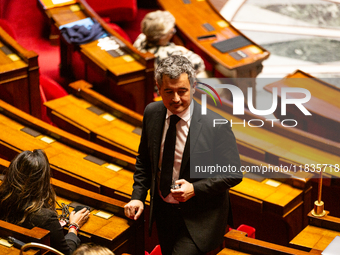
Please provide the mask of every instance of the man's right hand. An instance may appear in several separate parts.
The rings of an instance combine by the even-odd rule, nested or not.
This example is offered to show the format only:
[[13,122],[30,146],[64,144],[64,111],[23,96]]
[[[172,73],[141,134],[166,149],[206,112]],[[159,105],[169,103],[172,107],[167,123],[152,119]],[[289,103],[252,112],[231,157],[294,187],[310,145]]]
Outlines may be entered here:
[[131,200],[129,203],[124,206],[124,210],[126,217],[130,218],[131,219],[137,220],[140,216],[142,213],[144,209],[144,205],[142,201],[138,200]]

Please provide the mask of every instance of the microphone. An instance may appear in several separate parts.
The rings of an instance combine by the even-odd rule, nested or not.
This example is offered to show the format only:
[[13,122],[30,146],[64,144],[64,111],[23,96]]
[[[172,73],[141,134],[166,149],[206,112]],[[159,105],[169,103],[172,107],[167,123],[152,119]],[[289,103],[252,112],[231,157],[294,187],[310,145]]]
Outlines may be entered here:
[[23,242],[13,237],[9,236],[8,239],[9,242],[12,243],[15,248],[20,249],[22,249],[20,248],[26,244],[26,243]]
[[311,213],[313,216],[318,217],[323,217],[326,213],[326,211],[324,209],[324,203],[325,202],[321,201],[322,189],[322,174],[324,170],[327,166],[330,167],[337,169],[338,169],[336,166],[328,164],[325,164],[321,169],[320,174],[318,186],[318,200],[314,202],[314,208]]

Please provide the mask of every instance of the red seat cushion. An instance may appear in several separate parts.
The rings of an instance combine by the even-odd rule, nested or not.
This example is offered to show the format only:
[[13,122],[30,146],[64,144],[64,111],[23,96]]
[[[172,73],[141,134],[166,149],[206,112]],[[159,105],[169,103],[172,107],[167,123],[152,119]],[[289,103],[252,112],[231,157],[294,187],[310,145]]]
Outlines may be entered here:
[[16,40],[17,39],[16,36],[15,32],[13,28],[8,21],[1,19],[0,20],[0,27],[8,33],[12,38]]
[[120,1],[114,0],[87,0],[87,2],[94,11],[99,15],[103,17],[109,17],[112,23],[113,22],[131,21],[135,19],[137,12],[137,4],[136,0],[118,0]]
[[108,23],[108,24],[112,30],[113,29],[115,31],[125,39],[131,43],[131,40],[124,30],[116,24],[112,23]]
[[58,98],[68,95],[68,94],[64,88],[59,84],[55,81],[48,77],[43,75],[40,75],[40,85],[46,98],[46,101],[49,101]]

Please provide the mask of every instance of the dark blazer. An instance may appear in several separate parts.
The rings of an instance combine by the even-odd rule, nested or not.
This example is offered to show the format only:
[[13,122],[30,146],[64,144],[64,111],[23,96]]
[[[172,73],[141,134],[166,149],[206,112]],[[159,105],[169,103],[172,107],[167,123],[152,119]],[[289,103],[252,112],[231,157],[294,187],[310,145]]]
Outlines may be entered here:
[[64,236],[64,231],[59,222],[56,212],[46,208],[42,208],[40,211],[29,216],[22,225],[23,227],[28,228],[39,227],[50,231],[50,246],[65,254],[65,255],[72,254],[80,244],[80,240],[77,235],[73,233],[69,233]]
[[[213,124],[213,119],[220,119],[224,118],[208,109],[207,115],[201,115],[201,106],[196,102],[194,102],[194,111],[192,117],[188,136],[182,159],[180,174],[180,179],[184,179],[193,184],[195,192],[195,196],[181,204],[181,213],[188,230],[191,236],[196,244],[202,252],[206,252],[216,248],[222,243],[228,221],[228,213],[230,209],[229,195],[228,190],[242,181],[242,174],[240,171],[240,160],[234,136],[229,125],[217,125],[214,129]],[[162,101],[149,104],[146,108],[144,113],[142,134],[136,164],[136,170],[134,176],[134,181],[132,199],[145,200],[149,188],[151,197],[149,230],[150,232],[153,219],[154,209],[157,205],[154,199],[156,190],[156,180],[160,150],[161,141],[166,114],[166,109]],[[191,178],[190,173],[190,167],[195,170],[194,166],[211,165],[215,166],[217,164],[220,166],[232,164],[237,169],[235,172],[227,173],[215,178]]]

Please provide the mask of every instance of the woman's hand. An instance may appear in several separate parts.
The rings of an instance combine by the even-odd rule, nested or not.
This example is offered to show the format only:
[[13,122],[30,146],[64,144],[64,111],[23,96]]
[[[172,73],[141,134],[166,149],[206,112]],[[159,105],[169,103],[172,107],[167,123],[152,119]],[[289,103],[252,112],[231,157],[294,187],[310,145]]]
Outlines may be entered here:
[[90,213],[90,212],[87,208],[83,208],[77,212],[73,211],[70,213],[69,220],[70,224],[72,223],[76,223],[79,227],[80,228],[85,224],[89,217]]

